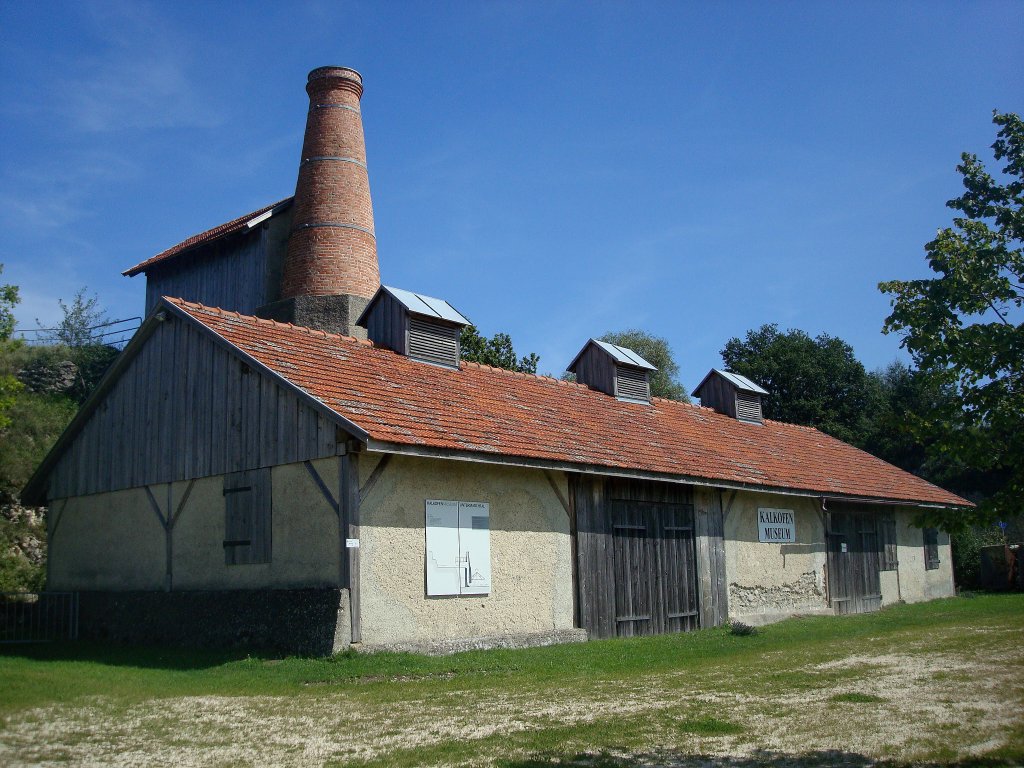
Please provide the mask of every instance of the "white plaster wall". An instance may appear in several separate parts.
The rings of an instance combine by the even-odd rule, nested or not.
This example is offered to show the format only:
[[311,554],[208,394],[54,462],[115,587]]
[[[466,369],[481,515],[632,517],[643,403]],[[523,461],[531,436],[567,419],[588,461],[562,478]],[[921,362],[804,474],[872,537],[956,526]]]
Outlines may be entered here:
[[[923,530],[913,525],[915,513],[912,509],[900,509],[896,513],[896,520],[898,551],[898,587],[896,598],[908,602],[918,602],[943,597],[953,596],[955,592],[953,578],[950,540],[947,533],[939,531],[938,537],[940,565],[938,569],[926,570],[925,565],[923,538]],[[883,600],[887,594],[883,591]]]
[[[361,507],[361,615],[363,640],[365,644],[426,643],[473,637],[522,634],[572,628],[573,624],[573,596],[569,518],[542,471],[440,460],[393,456]],[[488,502],[490,507],[491,592],[487,596],[427,597],[425,590],[425,500],[436,499]],[[376,463],[370,455],[361,457],[361,484],[365,482]],[[564,498],[569,498],[564,474],[555,475]]]
[[[726,574],[729,590],[729,619],[755,624],[765,623],[798,613],[831,613],[826,597],[825,582],[826,548],[823,520],[817,499],[738,491],[724,493]],[[796,523],[796,544],[772,544],[758,542],[757,510],[762,507],[793,510]]]
[[[249,588],[288,588],[338,586],[339,567],[339,538],[337,518],[301,462],[272,468],[272,551],[270,564],[226,565],[224,556],[225,510],[222,476],[197,479],[172,531],[172,581],[174,590]],[[165,588],[166,544],[164,531],[143,489],[139,488],[69,499],[51,543],[50,589],[99,590],[152,590]],[[337,494],[338,477],[337,458],[314,461],[326,484]],[[189,482],[173,482],[171,505],[176,512]],[[167,505],[167,483],[150,487],[162,511]],[[54,501],[53,509],[64,502]]]

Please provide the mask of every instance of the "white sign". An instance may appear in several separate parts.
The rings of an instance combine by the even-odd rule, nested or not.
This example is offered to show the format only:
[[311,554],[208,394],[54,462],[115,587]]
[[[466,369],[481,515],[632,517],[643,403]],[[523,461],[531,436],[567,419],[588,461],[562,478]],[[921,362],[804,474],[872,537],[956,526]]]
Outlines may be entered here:
[[346,538],[346,548],[360,548],[360,543],[359,539]]
[[489,504],[482,502],[468,502],[437,500],[426,500],[426,579],[428,596],[489,594],[490,589]]
[[764,543],[795,543],[795,513],[791,510],[767,508],[758,508],[758,541]]

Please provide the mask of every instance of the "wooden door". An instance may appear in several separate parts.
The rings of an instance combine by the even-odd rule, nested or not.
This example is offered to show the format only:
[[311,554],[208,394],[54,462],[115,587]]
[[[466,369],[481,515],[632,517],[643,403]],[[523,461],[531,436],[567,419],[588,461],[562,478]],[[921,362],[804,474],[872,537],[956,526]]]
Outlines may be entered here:
[[837,614],[859,613],[877,610],[881,604],[881,594],[879,573],[880,555],[876,516],[870,513],[846,511],[830,511],[827,538],[827,573],[830,604]]
[[692,506],[632,501],[614,501],[609,504],[614,594],[614,635],[619,636],[637,636],[695,629],[698,625],[696,566]]

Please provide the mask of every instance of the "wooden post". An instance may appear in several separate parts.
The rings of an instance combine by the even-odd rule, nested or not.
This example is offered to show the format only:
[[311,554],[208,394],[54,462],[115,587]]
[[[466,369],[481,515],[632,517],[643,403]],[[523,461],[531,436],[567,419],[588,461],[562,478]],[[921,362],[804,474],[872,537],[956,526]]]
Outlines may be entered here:
[[728,616],[724,548],[724,525],[720,491],[699,487],[695,492],[694,519],[699,599],[700,628],[706,628],[722,624]]
[[[359,454],[348,448],[339,458],[339,491],[341,528],[343,535],[341,558],[344,564],[343,568],[350,597],[351,643],[361,643],[360,599],[360,565],[359,486]],[[356,546],[349,546],[349,539]]]

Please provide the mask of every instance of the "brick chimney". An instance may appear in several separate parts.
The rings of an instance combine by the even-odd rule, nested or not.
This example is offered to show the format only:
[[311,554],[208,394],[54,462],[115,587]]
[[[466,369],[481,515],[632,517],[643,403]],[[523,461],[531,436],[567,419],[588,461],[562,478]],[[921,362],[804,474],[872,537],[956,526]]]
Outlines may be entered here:
[[353,69],[328,66],[310,71],[306,88],[310,103],[294,201],[291,231],[282,268],[280,300],[257,310],[262,316],[324,330],[365,337],[365,331],[354,323],[380,286],[380,281],[360,107],[362,76]]

